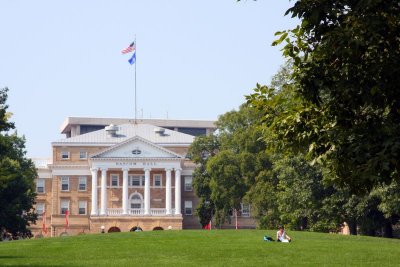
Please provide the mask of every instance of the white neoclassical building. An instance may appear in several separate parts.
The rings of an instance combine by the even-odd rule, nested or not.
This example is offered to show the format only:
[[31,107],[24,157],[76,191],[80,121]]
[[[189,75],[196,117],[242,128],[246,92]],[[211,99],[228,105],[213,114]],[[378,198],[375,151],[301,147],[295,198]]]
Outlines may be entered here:
[[[144,230],[200,228],[199,222],[193,211],[198,201],[193,191],[192,182],[192,173],[195,166],[186,156],[195,135],[208,134],[216,129],[212,121],[140,120],[136,122],[126,119],[78,118],[68,118],[60,130],[67,137],[52,143],[53,157],[46,161],[36,160],[38,170],[36,210],[41,216],[36,225],[32,227],[33,233],[49,236],[57,236],[65,232],[69,234],[90,233],[97,233],[101,231],[128,231],[140,228]],[[241,225],[249,224],[254,226],[254,221],[249,221],[249,207],[243,207]]]

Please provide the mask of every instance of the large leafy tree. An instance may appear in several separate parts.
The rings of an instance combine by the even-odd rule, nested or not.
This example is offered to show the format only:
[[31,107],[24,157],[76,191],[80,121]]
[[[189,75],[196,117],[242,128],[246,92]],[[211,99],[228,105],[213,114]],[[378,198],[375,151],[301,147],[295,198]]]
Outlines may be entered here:
[[[285,102],[285,98],[278,100],[273,98],[274,93],[268,88],[260,88],[250,97],[250,101],[265,111],[265,127],[276,136],[280,146],[293,149],[307,149],[309,158],[315,162],[324,164],[330,172],[324,178],[339,186],[349,188],[352,192],[369,193],[375,185],[389,184],[394,180],[399,181],[400,127],[400,6],[397,1],[372,0],[368,1],[340,0],[299,0],[286,12],[301,20],[301,24],[295,29],[278,33],[280,37],[274,44],[285,43],[283,54],[293,60],[293,85],[290,93],[294,95],[295,101]],[[278,109],[284,105],[286,109]]]
[[25,157],[25,142],[24,138],[18,137],[16,133],[10,131],[16,128],[13,123],[9,121],[10,113],[6,112],[8,107],[6,104],[8,88],[0,89],[0,208],[0,232],[1,236],[6,233],[11,234],[13,238],[30,237],[31,233],[27,226],[36,221],[36,215],[33,209],[34,199],[35,195],[34,190],[34,179],[37,175],[33,162]]
[[218,129],[212,136],[198,137],[191,146],[189,153],[193,161],[198,164],[194,172],[194,185],[195,191],[200,199],[200,203],[197,208],[197,212],[203,225],[207,223],[213,215],[217,225],[229,220],[232,209],[240,209],[240,203],[245,201],[245,196],[248,189],[255,181],[256,177],[260,171],[270,168],[271,164],[265,151],[265,144],[261,137],[262,135],[255,122],[260,120],[258,111],[243,104],[238,111],[234,111],[228,112],[221,116],[216,123]]

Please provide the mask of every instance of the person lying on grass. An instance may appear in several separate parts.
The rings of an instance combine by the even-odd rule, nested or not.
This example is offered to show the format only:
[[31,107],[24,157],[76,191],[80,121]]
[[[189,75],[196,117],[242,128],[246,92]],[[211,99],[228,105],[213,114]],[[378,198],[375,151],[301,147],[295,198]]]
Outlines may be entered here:
[[277,235],[277,242],[290,242],[291,240],[291,238],[286,234],[283,226],[279,226],[278,228]]

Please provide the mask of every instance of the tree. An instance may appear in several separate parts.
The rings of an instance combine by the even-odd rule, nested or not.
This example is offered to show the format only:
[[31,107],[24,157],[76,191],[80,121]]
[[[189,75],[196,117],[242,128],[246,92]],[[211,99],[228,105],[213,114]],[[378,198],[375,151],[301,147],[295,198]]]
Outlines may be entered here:
[[294,29],[277,33],[279,38],[274,44],[285,43],[282,53],[293,61],[293,70],[291,92],[294,96],[289,103],[285,97],[275,98],[276,91],[266,87],[259,86],[253,95],[248,98],[250,102],[264,111],[264,125],[279,141],[278,146],[304,151],[306,148],[309,159],[314,163],[321,163],[330,171],[324,179],[342,187],[347,187],[353,192],[360,194],[367,194],[376,186],[389,184],[393,181],[399,181],[400,165],[399,159],[400,149],[400,38],[400,7],[396,1],[371,0],[367,1],[340,0],[334,1],[310,0],[298,0],[286,13],[301,19],[301,24]]
[[218,139],[213,135],[206,136],[201,136],[197,137],[191,145],[189,149],[188,155],[194,163],[198,164],[193,173],[193,185],[195,193],[199,198],[199,202],[196,208],[196,212],[199,217],[202,227],[208,224],[213,216],[215,211],[214,204],[211,199],[211,189],[210,184],[211,178],[208,174],[206,170],[206,165],[209,158],[215,155],[218,151],[220,145]]
[[233,209],[239,209],[241,203],[244,199],[249,186],[254,183],[257,173],[265,169],[270,168],[271,165],[265,151],[265,142],[259,138],[263,135],[254,122],[259,120],[259,112],[244,105],[237,111],[228,112],[218,118],[217,125],[217,130],[213,135],[209,136],[197,137],[189,149],[189,154],[192,160],[198,165],[193,174],[195,191],[201,202],[197,208],[197,212],[203,225],[209,222],[210,216],[213,216],[217,225],[230,220],[230,215]]
[[31,232],[27,227],[36,221],[37,216],[33,209],[35,195],[34,190],[34,178],[38,176],[33,162],[25,157],[25,139],[17,136],[17,132],[11,133],[9,132],[15,128],[14,124],[9,121],[10,113],[7,113],[8,106],[6,104],[8,88],[0,89],[0,208],[0,232],[1,236],[6,233],[11,234],[13,238],[26,237],[31,237]]

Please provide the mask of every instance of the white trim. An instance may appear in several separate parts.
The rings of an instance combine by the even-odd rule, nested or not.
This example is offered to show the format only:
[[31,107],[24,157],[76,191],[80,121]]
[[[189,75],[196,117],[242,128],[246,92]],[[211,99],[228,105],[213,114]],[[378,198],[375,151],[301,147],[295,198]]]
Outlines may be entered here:
[[[59,214],[62,215],[63,213],[62,214],[62,209],[65,208],[62,204],[65,203],[67,203],[66,207],[69,212],[70,210],[70,199],[62,198],[60,198],[59,210]],[[70,211],[69,214],[70,215],[71,215]]]
[[[85,150],[80,150],[79,153],[79,160],[87,160],[88,156],[88,152]],[[85,153],[85,157],[82,158],[81,155],[81,153]]]
[[[133,137],[128,139],[111,147],[91,156],[91,158],[98,158],[106,153],[114,150],[124,146],[135,141],[138,141],[144,143],[162,151],[174,157],[171,157],[177,159],[175,158],[183,159],[183,156],[164,148],[161,146],[151,142],[139,136],[135,136]],[[144,158],[138,157],[133,157],[136,158],[142,159]]]
[[[60,151],[60,159],[63,160],[70,160],[70,152],[65,150],[61,150],[63,151]],[[68,156],[64,158],[64,155]]]
[[138,195],[140,199],[141,208],[139,209],[143,209],[144,207],[144,199],[142,195],[141,193],[140,195],[140,193],[136,191],[130,195],[129,198],[129,208],[127,209],[132,209],[132,198],[134,195]]
[[[87,176],[79,176],[78,179],[78,188],[77,190],[81,192],[87,191]],[[80,182],[80,180],[84,178],[85,179],[85,183],[83,184],[85,184],[85,188],[84,190],[80,189],[81,180]]]
[[[38,201],[35,205],[36,214],[37,214],[40,218],[45,210],[45,206],[46,208],[45,202],[42,202]],[[42,212],[40,213],[38,213],[38,207],[41,206],[42,208]]]
[[[78,213],[76,214],[81,215],[87,215],[88,211],[87,213],[87,200],[78,200]],[[84,204],[85,213],[83,214],[80,213],[80,207],[81,209],[80,205],[81,203],[85,203]]]
[[[193,191],[193,177],[191,176],[183,176],[184,178],[184,191],[189,192]],[[186,181],[189,180],[190,177],[190,189],[188,190],[186,186],[187,185]]]
[[[112,188],[118,188],[120,187],[119,180],[119,174],[117,173],[111,173],[110,176],[110,183],[109,187]],[[113,176],[115,178],[116,176],[117,180],[117,185],[115,186],[112,185]]]
[[[39,194],[44,194],[46,193],[45,184],[45,179],[41,178],[37,178],[36,181],[36,193]],[[44,185],[39,187],[43,187],[43,192],[39,192],[38,190],[39,186],[39,182],[44,183],[42,184]]]
[[[128,174],[128,188],[143,188],[144,186],[145,181],[145,177],[144,174]],[[133,178],[138,178],[139,176],[139,185],[134,185],[132,184]]]
[[[70,190],[70,177],[68,176],[61,176],[60,179],[60,191],[63,192],[69,192]],[[66,180],[67,182],[68,189],[66,190],[63,189],[63,180]]]
[[[153,174],[153,188],[161,188],[163,187],[162,178],[162,174]],[[156,183],[156,177],[159,177],[160,181],[160,185],[156,186],[155,181]]]
[[[187,216],[192,216],[193,214],[193,202],[190,200],[185,200],[184,203],[184,214]],[[189,211],[186,209],[190,209],[190,213],[186,212]]]

